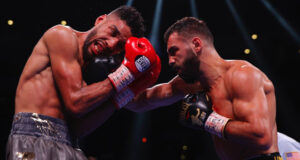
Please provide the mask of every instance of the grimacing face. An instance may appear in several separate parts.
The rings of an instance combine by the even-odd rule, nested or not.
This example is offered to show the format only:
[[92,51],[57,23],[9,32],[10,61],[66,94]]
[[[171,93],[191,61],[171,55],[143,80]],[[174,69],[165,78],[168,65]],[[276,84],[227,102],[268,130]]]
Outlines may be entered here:
[[197,80],[197,76],[200,74],[198,70],[200,62],[197,59],[196,55],[192,49],[192,44],[186,39],[179,35],[175,32],[170,35],[168,40],[167,43],[167,49],[169,60],[169,64],[186,83],[193,83]]
[[132,36],[132,34],[130,30],[130,28],[126,23],[126,22],[120,19],[116,16],[111,15],[109,16],[105,16],[91,31],[88,35],[85,41],[83,46],[83,50],[84,56],[88,57],[84,59],[90,59],[97,56],[111,56],[116,54],[119,53],[124,50],[124,46],[126,42],[127,39]]

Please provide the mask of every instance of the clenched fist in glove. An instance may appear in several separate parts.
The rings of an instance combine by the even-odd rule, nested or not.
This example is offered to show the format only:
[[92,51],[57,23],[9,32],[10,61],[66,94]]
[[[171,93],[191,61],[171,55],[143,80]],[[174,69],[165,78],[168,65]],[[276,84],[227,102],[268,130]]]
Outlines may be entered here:
[[185,126],[196,129],[205,130],[220,137],[224,137],[224,133],[223,133],[226,125],[229,120],[229,118],[224,117],[220,115],[212,110],[212,104],[209,98],[205,92],[201,92],[199,93],[186,95],[181,106],[180,117],[180,122]]
[[147,71],[151,69],[156,62],[157,58],[157,55],[153,47],[149,41],[145,38],[141,38],[131,37],[126,41],[125,48],[125,56],[123,61],[121,65],[115,72],[111,73],[108,77],[112,83],[116,90],[118,92],[128,85],[136,79],[137,79],[142,75],[146,73]]
[[136,80],[130,84],[121,91],[114,96],[114,102],[117,108],[119,109],[126,105],[129,102],[138,94],[143,91],[147,88],[152,86],[157,80],[159,76],[161,69],[161,64],[160,59],[157,55],[156,58],[156,60],[152,67],[144,74]]

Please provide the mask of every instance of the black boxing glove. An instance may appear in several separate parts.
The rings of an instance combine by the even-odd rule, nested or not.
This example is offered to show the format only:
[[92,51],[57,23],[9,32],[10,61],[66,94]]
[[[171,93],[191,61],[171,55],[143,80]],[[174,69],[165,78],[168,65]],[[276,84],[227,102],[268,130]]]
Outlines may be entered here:
[[229,118],[224,117],[218,114],[212,110],[212,104],[209,98],[205,92],[199,92],[201,93],[194,94],[190,94],[186,95],[182,102],[179,119],[181,124],[190,128],[196,129],[205,130],[220,137],[224,137],[224,133],[223,133],[226,125],[229,120]]
[[183,125],[191,128],[196,129],[204,130],[204,125],[209,115],[213,112],[212,110],[212,106],[211,102],[205,92],[200,92],[202,93],[190,94],[186,95],[183,100],[182,102],[180,114],[180,121]]

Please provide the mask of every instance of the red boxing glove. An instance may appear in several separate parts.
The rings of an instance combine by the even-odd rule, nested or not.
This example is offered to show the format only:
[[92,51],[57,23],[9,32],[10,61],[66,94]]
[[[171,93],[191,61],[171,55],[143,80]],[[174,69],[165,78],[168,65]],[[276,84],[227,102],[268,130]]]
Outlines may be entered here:
[[151,87],[157,80],[159,76],[161,69],[161,64],[160,59],[157,55],[156,57],[156,61],[152,68],[139,78],[132,83],[126,88],[125,87],[122,91],[115,95],[114,100],[116,107],[119,109],[126,105],[129,102],[138,94],[140,93],[149,87]]
[[125,48],[125,57],[123,61],[121,66],[114,72],[109,75],[108,77],[114,86],[117,91],[118,92],[124,88],[126,86],[146,72],[150,68],[155,64],[157,59],[156,57],[157,55],[153,47],[149,41],[145,38],[141,38],[131,37],[126,41]]
[[139,79],[135,81],[131,84],[130,83],[129,87],[135,94],[136,95],[143,91],[147,88],[151,87],[157,80],[161,71],[161,65],[160,58],[157,56],[156,55],[157,59],[156,62],[149,72],[140,77]]

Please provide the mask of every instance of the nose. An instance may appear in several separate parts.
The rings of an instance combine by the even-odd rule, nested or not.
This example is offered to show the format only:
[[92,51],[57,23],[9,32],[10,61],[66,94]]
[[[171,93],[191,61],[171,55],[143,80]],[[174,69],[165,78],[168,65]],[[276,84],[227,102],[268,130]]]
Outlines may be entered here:
[[106,40],[107,44],[107,49],[112,52],[112,54],[120,52],[122,48],[120,44],[120,43],[119,39],[115,38],[111,38]]
[[109,38],[108,47],[114,49],[119,45],[117,45],[118,43],[118,39],[116,38],[111,38],[110,40]]
[[173,56],[169,56],[169,65],[172,66],[175,64],[175,58]]

